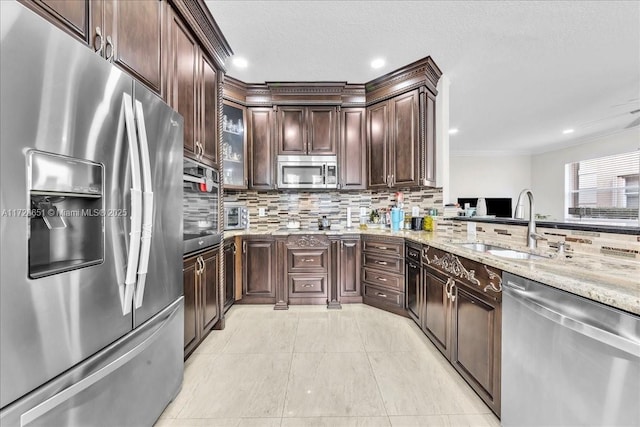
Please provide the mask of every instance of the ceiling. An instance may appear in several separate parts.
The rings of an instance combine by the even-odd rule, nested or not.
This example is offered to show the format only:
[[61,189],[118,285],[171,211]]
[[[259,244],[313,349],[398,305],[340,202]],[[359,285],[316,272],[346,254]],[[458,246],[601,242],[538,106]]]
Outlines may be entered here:
[[[629,113],[640,108],[640,2],[590,1],[412,1],[215,1],[206,2],[236,56],[245,58],[249,64],[244,70],[228,63],[228,74],[250,84],[271,81],[343,81],[362,83],[430,55],[450,81],[450,128],[459,128],[459,133],[450,136],[450,151],[462,153],[536,153],[573,145],[592,137],[611,134],[632,126],[640,134],[640,113]],[[370,62],[380,56],[387,61],[383,68],[371,69]],[[569,128],[576,130],[566,136],[562,131]]]

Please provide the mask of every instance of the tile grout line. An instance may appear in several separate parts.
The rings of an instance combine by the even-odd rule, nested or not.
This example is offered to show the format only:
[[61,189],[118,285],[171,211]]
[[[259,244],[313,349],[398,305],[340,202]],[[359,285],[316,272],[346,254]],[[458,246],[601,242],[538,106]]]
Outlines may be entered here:
[[363,347],[371,373],[376,384],[378,391],[383,407],[387,420],[391,426],[391,420],[390,420],[384,397],[381,390],[379,383],[369,357],[369,352],[366,347],[365,341],[363,337],[357,317],[356,318],[356,325],[363,344]]
[[287,375],[287,381],[285,385],[285,390],[283,403],[283,407],[281,412],[280,423],[281,427],[283,422],[284,417],[284,413],[286,406],[288,394],[288,388],[290,380],[293,364],[293,358],[295,354],[295,347],[300,320],[300,317],[298,313],[296,313],[296,325],[292,347],[291,353],[290,366],[289,371]]

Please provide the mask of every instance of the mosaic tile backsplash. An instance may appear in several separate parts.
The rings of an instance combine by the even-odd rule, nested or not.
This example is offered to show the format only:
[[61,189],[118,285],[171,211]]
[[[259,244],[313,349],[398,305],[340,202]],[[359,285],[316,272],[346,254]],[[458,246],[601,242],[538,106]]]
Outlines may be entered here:
[[[579,254],[611,256],[631,260],[640,260],[640,236],[635,235],[549,228],[539,226],[536,231],[546,239],[538,241],[538,249],[544,252],[555,251],[559,242],[565,242],[565,247],[568,254],[574,253]],[[476,240],[481,241],[522,247],[524,250],[527,245],[527,226],[484,223],[476,222]],[[450,220],[439,220],[437,228],[439,233],[450,233],[453,238],[463,240],[467,238],[467,222]]]
[[[225,203],[243,203],[248,207],[250,219],[250,227],[258,231],[276,228],[285,227],[289,220],[299,220],[302,228],[317,228],[317,219],[324,215],[334,224],[346,225],[347,207],[351,207],[353,225],[358,226],[360,207],[366,208],[368,214],[371,209],[388,208],[395,203],[395,191],[390,190],[378,191],[362,190],[360,191],[337,191],[315,192],[293,191],[289,192],[279,191],[259,192],[255,191],[229,192],[225,194],[224,199]],[[405,212],[410,213],[413,206],[420,207],[420,215],[424,215],[426,209],[443,209],[442,189],[423,189],[421,190],[403,191]],[[266,208],[266,217],[259,217],[259,208]]]
[[210,193],[204,193],[193,190],[191,183],[185,182],[183,185],[183,223],[185,232],[199,230],[198,221],[212,221],[211,230],[216,230],[218,222],[218,195],[217,191]]

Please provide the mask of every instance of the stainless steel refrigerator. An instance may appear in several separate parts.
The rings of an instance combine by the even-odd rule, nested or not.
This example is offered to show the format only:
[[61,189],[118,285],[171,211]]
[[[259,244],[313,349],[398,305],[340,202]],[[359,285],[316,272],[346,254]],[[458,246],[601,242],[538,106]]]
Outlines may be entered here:
[[152,425],[180,389],[183,372],[182,222],[182,167],[183,119],[154,94],[96,54],[19,3],[1,1],[0,6],[0,151],[0,275],[0,425],[103,425]]

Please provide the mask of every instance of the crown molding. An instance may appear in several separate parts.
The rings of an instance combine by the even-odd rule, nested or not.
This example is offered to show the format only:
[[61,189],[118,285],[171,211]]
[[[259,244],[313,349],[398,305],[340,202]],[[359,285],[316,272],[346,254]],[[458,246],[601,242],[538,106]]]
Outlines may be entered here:
[[234,53],[229,44],[203,0],[170,0],[170,2],[179,13],[182,19],[186,21],[196,37],[219,69],[226,73],[225,61]]

